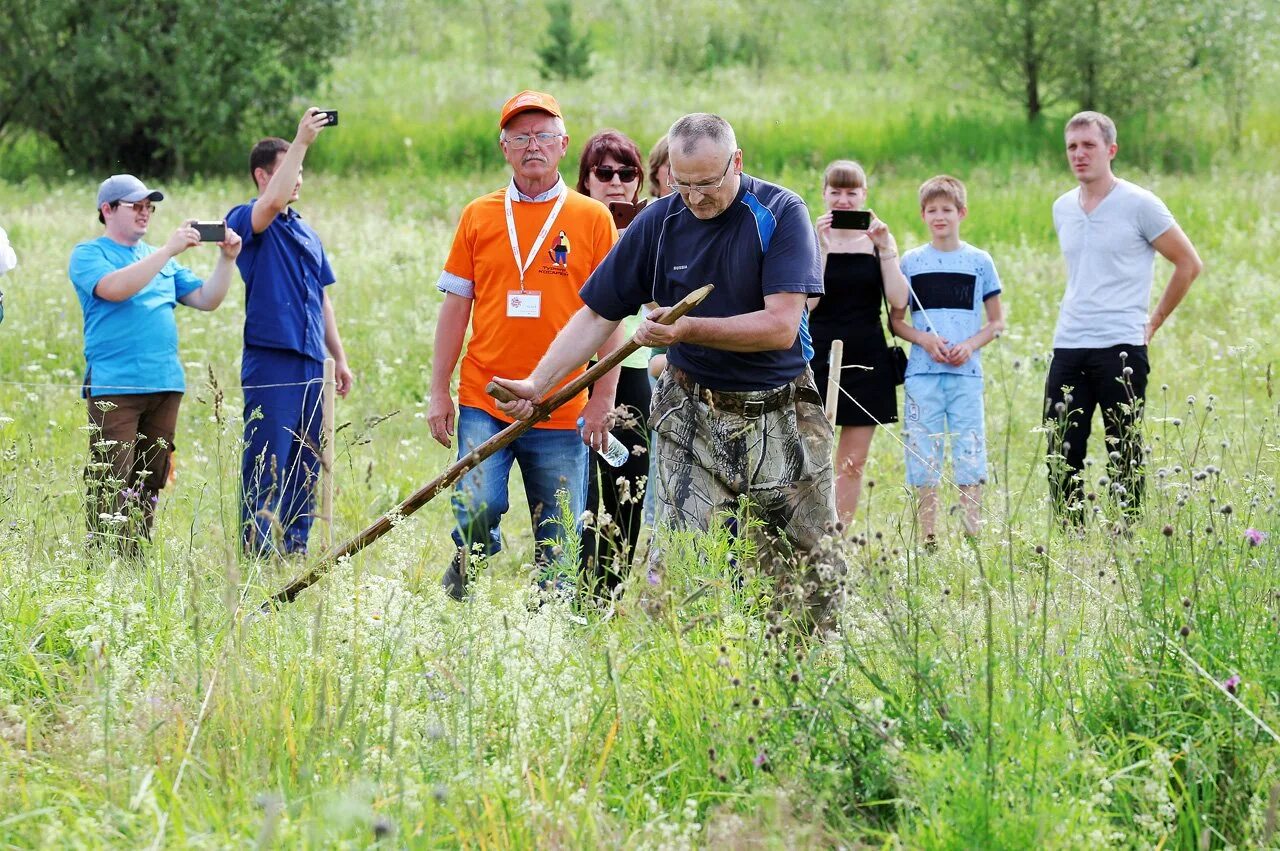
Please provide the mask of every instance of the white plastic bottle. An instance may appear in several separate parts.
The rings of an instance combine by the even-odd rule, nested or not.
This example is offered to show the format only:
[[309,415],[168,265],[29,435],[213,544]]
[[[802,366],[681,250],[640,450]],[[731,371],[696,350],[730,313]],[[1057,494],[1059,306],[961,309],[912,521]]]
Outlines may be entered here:
[[[611,466],[616,468],[622,466],[628,458],[630,453],[622,442],[609,431],[607,443],[604,448],[597,450],[601,457]],[[580,434],[585,422],[584,417],[579,417],[577,424]]]

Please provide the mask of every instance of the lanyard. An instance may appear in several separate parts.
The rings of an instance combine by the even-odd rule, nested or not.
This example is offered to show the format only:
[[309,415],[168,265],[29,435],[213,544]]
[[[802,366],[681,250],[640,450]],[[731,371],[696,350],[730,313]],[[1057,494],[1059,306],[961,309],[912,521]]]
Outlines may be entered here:
[[515,262],[519,273],[520,287],[521,292],[525,292],[524,283],[525,273],[532,263],[534,258],[545,240],[564,204],[568,194],[568,186],[562,186],[558,197],[526,258],[521,261],[518,239],[515,226],[511,196],[509,190],[504,196],[504,205],[508,235]]

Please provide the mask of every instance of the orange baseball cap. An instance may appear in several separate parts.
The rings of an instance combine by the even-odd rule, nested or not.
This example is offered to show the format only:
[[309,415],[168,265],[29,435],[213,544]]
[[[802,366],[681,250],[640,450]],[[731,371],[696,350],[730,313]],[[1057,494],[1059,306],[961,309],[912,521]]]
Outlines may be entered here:
[[512,118],[521,113],[534,110],[546,112],[555,117],[562,118],[560,107],[555,98],[548,94],[530,90],[525,90],[510,98],[503,106],[500,118],[500,129],[504,127]]

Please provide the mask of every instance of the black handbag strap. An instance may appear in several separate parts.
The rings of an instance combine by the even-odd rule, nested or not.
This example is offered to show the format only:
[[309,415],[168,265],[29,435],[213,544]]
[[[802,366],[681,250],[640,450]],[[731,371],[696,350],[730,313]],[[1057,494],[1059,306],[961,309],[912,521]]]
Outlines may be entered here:
[[[887,301],[887,295],[884,282],[883,273],[879,266],[880,260],[878,247],[873,245],[873,255],[877,262],[877,269],[881,282],[881,292],[882,298],[885,308],[885,321],[891,338],[896,338],[899,336],[893,330],[890,307]],[[894,343],[895,347],[898,344]]]

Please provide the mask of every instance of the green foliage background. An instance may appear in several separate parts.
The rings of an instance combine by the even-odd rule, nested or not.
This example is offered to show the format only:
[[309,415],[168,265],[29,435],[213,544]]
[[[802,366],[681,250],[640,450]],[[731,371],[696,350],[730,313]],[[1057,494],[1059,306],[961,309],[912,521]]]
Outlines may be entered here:
[[[81,546],[84,444],[79,310],[65,273],[70,246],[99,232],[91,204],[100,173],[72,172],[46,139],[8,129],[0,143],[0,215],[22,264],[3,280],[7,315],[0,329],[0,844],[21,847],[267,847],[579,847],[1176,848],[1275,847],[1280,806],[1280,617],[1279,414],[1274,385],[1280,327],[1273,305],[1280,259],[1279,183],[1270,162],[1280,134],[1273,69],[1252,65],[1256,89],[1236,123],[1219,97],[1222,82],[1200,77],[1158,108],[1120,116],[1119,173],[1160,194],[1206,258],[1206,272],[1152,347],[1150,508],[1131,538],[1111,534],[1105,502],[1083,536],[1063,535],[1046,511],[1039,401],[1063,274],[1048,207],[1072,182],[1061,152],[1062,101],[1035,123],[964,60],[933,3],[695,3],[577,4],[574,18],[593,34],[592,78],[555,84],[575,147],[597,128],[616,125],[647,145],[685,110],[715,109],[738,127],[749,171],[800,191],[817,209],[821,166],[838,155],[859,157],[871,173],[871,203],[905,247],[924,241],[914,193],[923,178],[946,170],[970,186],[964,237],[994,254],[1004,283],[1010,330],[984,354],[992,478],[981,545],[965,547],[951,525],[938,555],[918,557],[897,432],[877,432],[852,550],[853,580],[840,639],[807,652],[765,640],[761,607],[770,582],[752,574],[740,590],[726,577],[732,543],[721,534],[676,545],[667,572],[676,597],[666,615],[651,619],[636,606],[643,576],[613,612],[527,604],[528,524],[518,508],[503,523],[509,546],[481,578],[469,607],[449,605],[436,584],[451,552],[449,505],[440,499],[280,614],[247,622],[242,615],[299,567],[239,559],[236,549],[241,287],[214,314],[178,313],[189,386],[177,440],[177,481],[163,496],[156,544],[145,564],[89,559]],[[214,218],[252,192],[240,161],[259,131],[289,136],[305,101],[343,110],[309,154],[301,210],[322,235],[340,281],[332,291],[358,385],[339,407],[337,537],[357,531],[445,466],[452,454],[430,441],[424,421],[437,299],[433,285],[463,204],[507,179],[496,145],[496,110],[517,89],[541,85],[536,54],[548,24],[542,2],[361,2],[353,46],[287,116],[227,140],[227,174],[168,181],[152,239],[189,217]],[[183,256],[201,274],[213,268],[208,246]],[[1217,686],[1237,673],[1239,706]],[[1253,548],[1246,527],[1273,537]]]
[[157,3],[6,0],[0,7],[0,128],[23,128],[55,148],[66,165],[106,171],[164,175],[226,167],[242,156],[238,137],[289,117],[295,96],[313,89],[329,70],[331,59],[346,51],[350,14],[346,0],[266,0],[262,2],[213,4],[199,0],[173,0]]

